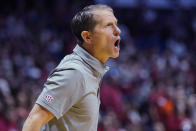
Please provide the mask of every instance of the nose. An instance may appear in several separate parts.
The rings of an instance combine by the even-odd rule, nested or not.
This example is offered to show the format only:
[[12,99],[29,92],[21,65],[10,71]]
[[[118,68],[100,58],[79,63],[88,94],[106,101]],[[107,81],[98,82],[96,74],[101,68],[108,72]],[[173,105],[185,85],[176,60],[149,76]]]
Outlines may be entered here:
[[116,36],[120,35],[121,31],[119,27],[116,25],[115,26],[114,35]]

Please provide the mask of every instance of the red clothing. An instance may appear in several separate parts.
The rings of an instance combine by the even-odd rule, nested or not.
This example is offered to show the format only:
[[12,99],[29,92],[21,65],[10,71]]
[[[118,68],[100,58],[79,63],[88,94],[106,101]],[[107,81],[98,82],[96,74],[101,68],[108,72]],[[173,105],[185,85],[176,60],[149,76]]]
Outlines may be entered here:
[[19,131],[19,130],[16,123],[12,123],[7,121],[4,119],[0,117],[0,131]]
[[100,94],[101,98],[100,96],[102,107],[105,109],[111,109],[115,112],[118,117],[122,119],[124,118],[123,107],[122,95],[120,91],[118,89],[111,87],[107,85],[103,85],[100,90]]

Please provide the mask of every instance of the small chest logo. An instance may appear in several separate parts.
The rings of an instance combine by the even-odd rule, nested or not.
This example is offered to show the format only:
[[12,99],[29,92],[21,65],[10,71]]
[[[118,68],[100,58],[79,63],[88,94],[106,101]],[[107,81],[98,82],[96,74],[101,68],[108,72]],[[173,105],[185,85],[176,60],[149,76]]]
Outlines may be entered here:
[[46,97],[45,98],[48,103],[53,101],[55,99],[50,95],[46,95]]

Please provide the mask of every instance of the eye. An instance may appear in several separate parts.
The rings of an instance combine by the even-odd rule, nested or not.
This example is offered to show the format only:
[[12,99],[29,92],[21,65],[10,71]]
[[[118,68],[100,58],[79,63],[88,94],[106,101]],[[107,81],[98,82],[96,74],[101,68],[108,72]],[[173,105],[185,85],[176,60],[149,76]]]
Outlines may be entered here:
[[109,23],[105,26],[110,26],[114,24],[111,23]]

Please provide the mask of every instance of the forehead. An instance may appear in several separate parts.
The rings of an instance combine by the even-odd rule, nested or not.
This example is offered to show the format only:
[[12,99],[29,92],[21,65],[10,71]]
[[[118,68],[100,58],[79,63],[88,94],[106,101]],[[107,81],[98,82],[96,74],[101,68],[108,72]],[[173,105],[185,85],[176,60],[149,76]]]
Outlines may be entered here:
[[113,21],[111,22],[117,22],[117,20],[113,13],[114,12],[112,12],[108,10],[95,10],[94,12],[93,10],[93,14],[95,19],[98,23],[104,23],[102,24],[109,22]]

